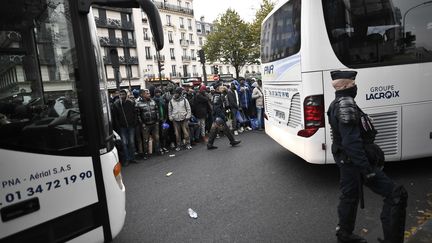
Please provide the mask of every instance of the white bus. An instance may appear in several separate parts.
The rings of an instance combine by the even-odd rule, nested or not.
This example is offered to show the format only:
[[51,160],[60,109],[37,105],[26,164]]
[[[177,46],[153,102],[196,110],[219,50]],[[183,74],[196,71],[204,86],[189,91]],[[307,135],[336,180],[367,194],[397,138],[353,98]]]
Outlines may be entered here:
[[328,107],[335,96],[331,81],[330,70],[356,70],[358,74],[356,80],[358,91],[356,102],[365,112],[370,114],[379,133],[376,142],[384,151],[388,162],[432,156],[432,1],[416,0],[409,1],[397,0],[286,0],[279,3],[262,23],[261,50],[263,85],[265,96],[265,109],[268,119],[265,124],[267,134],[280,144],[308,162],[317,164],[334,163],[330,149],[331,141],[330,128],[326,115]]
[[[122,181],[120,165],[113,134],[104,65],[96,32],[95,20],[90,11],[91,0],[45,0],[37,1],[16,0],[0,2],[0,215],[0,242],[96,242],[111,241],[122,229],[125,219],[125,188]],[[162,28],[158,11],[150,0],[130,1],[97,0],[99,5],[118,7],[133,7],[144,6],[155,34],[155,42],[159,51],[163,46]]]

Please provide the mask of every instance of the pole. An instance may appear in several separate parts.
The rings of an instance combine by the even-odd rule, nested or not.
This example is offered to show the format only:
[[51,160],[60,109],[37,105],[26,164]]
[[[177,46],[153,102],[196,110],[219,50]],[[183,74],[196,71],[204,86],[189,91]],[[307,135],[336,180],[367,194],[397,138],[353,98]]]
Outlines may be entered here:
[[157,51],[158,65],[159,76],[160,86],[161,90],[163,86],[162,83],[161,70],[161,66],[160,53],[161,52]]
[[131,66],[130,64],[127,64],[128,70],[128,77],[129,87],[129,91],[133,91],[131,89],[131,77],[132,73]]
[[203,76],[204,80],[204,83],[207,87],[207,76],[206,71],[205,64],[202,64],[203,74],[204,78]]

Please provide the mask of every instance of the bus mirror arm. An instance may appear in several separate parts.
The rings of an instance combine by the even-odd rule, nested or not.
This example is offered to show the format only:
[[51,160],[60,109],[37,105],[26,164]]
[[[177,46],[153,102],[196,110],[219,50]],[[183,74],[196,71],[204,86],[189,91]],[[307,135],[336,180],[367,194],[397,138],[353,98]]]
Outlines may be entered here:
[[79,0],[78,5],[79,11],[86,14],[89,13],[90,7],[91,5],[96,4],[103,6],[111,7],[128,8],[135,8],[140,7],[147,14],[151,28],[152,33],[154,38],[154,43],[157,50],[158,51],[162,50],[164,45],[164,37],[163,33],[162,24],[159,12],[157,8],[151,0]]

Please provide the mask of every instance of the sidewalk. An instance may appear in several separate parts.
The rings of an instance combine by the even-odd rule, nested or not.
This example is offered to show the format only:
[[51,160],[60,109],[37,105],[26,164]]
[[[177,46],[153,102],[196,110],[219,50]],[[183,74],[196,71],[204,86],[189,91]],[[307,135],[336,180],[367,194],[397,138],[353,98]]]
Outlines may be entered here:
[[429,219],[429,220],[419,227],[417,232],[414,235],[408,239],[406,243],[428,243],[432,242],[432,219]]

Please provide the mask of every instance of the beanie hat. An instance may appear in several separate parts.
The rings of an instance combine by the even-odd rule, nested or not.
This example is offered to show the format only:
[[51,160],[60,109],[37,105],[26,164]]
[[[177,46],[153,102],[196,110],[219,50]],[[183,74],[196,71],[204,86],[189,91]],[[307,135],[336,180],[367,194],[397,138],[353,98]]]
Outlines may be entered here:
[[177,94],[181,94],[183,92],[183,88],[179,87],[178,86],[175,90],[176,95]]
[[205,92],[206,90],[206,86],[204,85],[202,85],[199,89],[200,92]]
[[353,87],[355,84],[355,80],[357,73],[356,71],[344,71],[336,70],[338,71],[333,71],[330,73],[332,78],[332,85],[335,89],[336,90],[342,90]]
[[156,88],[154,91],[154,93],[162,93],[162,90],[160,88]]

